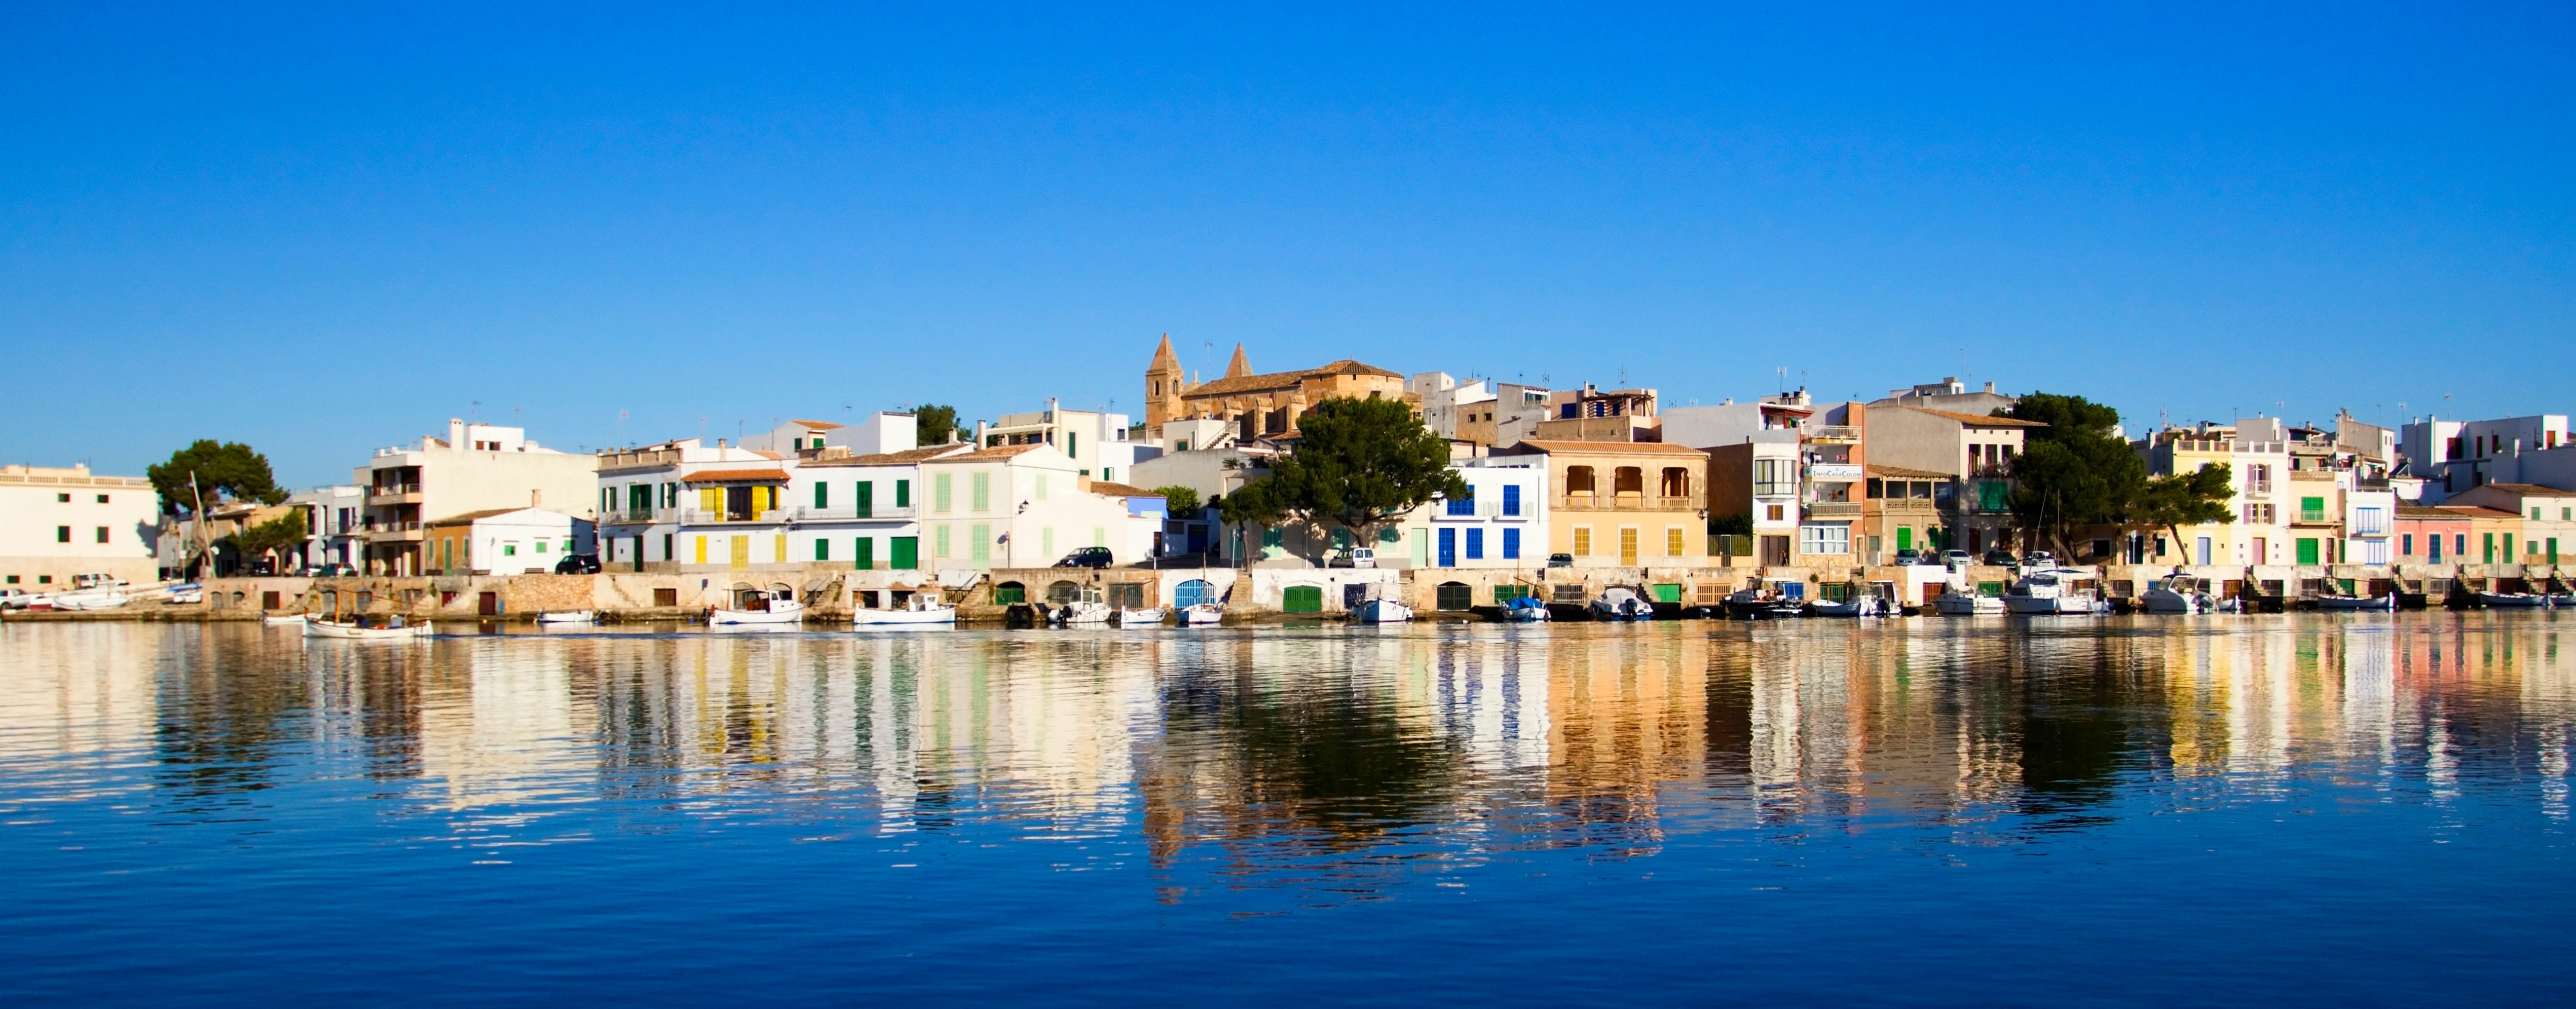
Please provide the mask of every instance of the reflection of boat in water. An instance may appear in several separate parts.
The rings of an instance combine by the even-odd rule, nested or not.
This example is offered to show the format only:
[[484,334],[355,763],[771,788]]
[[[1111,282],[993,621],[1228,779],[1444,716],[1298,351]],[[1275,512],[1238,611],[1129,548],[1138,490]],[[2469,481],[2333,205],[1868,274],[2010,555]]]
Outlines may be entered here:
[[957,618],[956,607],[928,592],[915,592],[902,605],[888,609],[853,609],[851,621],[854,626],[953,626]]
[[293,614],[284,616],[270,615],[263,618],[264,626],[299,626],[305,624],[309,618],[304,614]]
[[1589,603],[1587,608],[1592,619],[1604,621],[1650,621],[1654,619],[1653,603],[1634,589],[1626,586],[1614,586],[1605,590],[1600,597]]
[[537,615],[536,622],[540,624],[569,625],[596,623],[597,617],[595,611],[560,611],[542,612]]
[[2028,572],[2007,591],[2002,600],[2010,613],[2030,615],[2071,614],[2095,614],[2108,612],[2108,604],[2093,586],[2090,573],[2079,569],[2052,567]]
[[1395,600],[1383,598],[1372,598],[1362,602],[1353,612],[1352,618],[1355,622],[1377,624],[1406,622],[1412,619],[1413,613],[1409,606]]
[[2204,614],[2218,611],[2218,601],[2209,590],[2205,579],[2184,575],[2175,575],[2151,581],[2142,597],[2144,610],[2149,613],[2168,614]]
[[1118,625],[1123,628],[1140,628],[1161,625],[1167,615],[1166,611],[1158,606],[1139,609],[1122,609],[1118,611],[1117,618]]
[[1535,596],[1525,595],[1513,597],[1506,602],[1504,609],[1506,619],[1512,622],[1543,622],[1551,619],[1550,614],[1545,604]]
[[720,627],[770,625],[791,625],[801,623],[806,605],[792,598],[792,592],[781,587],[774,587],[768,590],[742,590],[738,592],[737,608],[715,608],[710,610],[708,619],[709,625]]
[[303,635],[308,638],[361,640],[407,640],[425,638],[431,634],[432,626],[429,622],[405,625],[400,617],[391,618],[387,625],[371,627],[362,625],[354,618],[333,618],[309,617],[304,620]]

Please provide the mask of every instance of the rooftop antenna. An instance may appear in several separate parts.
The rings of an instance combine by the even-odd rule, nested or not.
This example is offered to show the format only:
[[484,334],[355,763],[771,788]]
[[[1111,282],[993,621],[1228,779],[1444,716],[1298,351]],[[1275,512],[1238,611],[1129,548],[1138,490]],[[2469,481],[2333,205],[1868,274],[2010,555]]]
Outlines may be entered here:
[[618,412],[619,432],[618,439],[621,447],[627,445],[628,439],[626,432],[626,427],[630,411],[622,409]]

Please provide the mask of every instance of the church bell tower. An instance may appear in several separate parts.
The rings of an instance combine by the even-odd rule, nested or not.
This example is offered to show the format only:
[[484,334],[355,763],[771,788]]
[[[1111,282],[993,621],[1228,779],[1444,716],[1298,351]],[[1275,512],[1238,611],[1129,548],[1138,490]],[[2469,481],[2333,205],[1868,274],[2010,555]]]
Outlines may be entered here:
[[1185,390],[1184,374],[1169,339],[1165,332],[1145,374],[1146,394],[1145,422],[1148,430],[1147,437],[1159,437],[1161,424],[1180,417],[1182,394]]

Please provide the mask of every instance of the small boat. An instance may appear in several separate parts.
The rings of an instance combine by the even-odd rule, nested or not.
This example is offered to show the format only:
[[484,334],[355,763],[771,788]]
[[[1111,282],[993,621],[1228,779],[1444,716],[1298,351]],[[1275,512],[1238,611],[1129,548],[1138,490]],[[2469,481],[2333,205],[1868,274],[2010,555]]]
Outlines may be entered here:
[[269,615],[262,618],[265,626],[300,626],[306,624],[310,618],[307,614],[298,613],[289,615]]
[[593,624],[597,622],[596,611],[552,611],[539,613],[536,618],[536,623],[565,625],[580,624]]
[[1650,621],[1654,619],[1653,603],[1632,588],[1615,586],[1605,590],[1601,596],[1588,604],[1587,609],[1594,620],[1633,622],[1638,621]]
[[2480,592],[2476,594],[2480,603],[2487,608],[2546,608],[2548,604],[2548,597],[2528,592]]
[[786,592],[749,592],[751,608],[739,609],[716,608],[710,610],[708,620],[710,626],[789,625],[802,623],[805,604],[788,597]]
[[1123,628],[1138,628],[1161,625],[1168,615],[1167,610],[1161,607],[1150,607],[1138,609],[1120,609],[1117,613],[1117,624]]
[[431,623],[405,624],[396,616],[387,626],[367,627],[357,622],[354,618],[338,617],[330,618],[312,617],[304,620],[303,636],[307,638],[358,640],[412,640],[430,637],[432,627]]
[[132,596],[125,590],[127,583],[110,575],[102,574],[85,574],[75,576],[72,590],[54,593],[49,601],[55,610],[91,611],[120,608],[131,602]]
[[1085,599],[1061,604],[1050,613],[1050,622],[1060,625],[1076,625],[1107,624],[1117,612],[1103,601]]
[[2395,593],[2374,597],[2334,594],[2320,596],[2317,601],[2319,609],[2335,611],[2395,611],[2397,602]]
[[1552,619],[1547,606],[1535,596],[1524,595],[1511,598],[1506,602],[1504,610],[1506,619],[1512,622],[1544,622]]
[[1796,585],[1803,590],[1803,584],[1792,582],[1767,582],[1757,578],[1744,588],[1729,595],[1724,603],[1725,611],[1729,616],[1750,619],[1778,618],[1804,616],[1804,601],[1781,590],[1780,585]]
[[2053,567],[2030,571],[2009,589],[2003,599],[2008,611],[2015,614],[2034,615],[2108,613],[2109,605],[2092,585],[2091,573],[2078,569]]
[[2194,576],[2175,575],[2151,581],[2143,597],[2144,607],[2147,613],[2175,614],[2204,614],[2217,611],[2217,601],[2209,591],[2205,580]]
[[167,595],[163,601],[165,605],[184,605],[201,604],[203,600],[203,587],[196,583],[185,583],[169,587]]
[[1814,615],[1822,617],[1879,617],[1888,615],[1878,596],[1867,594],[1856,594],[1843,602],[1817,601],[1809,607]]
[[906,626],[955,625],[957,618],[957,608],[932,593],[914,593],[903,605],[889,609],[855,609],[851,619],[854,626]]
[[1933,608],[1938,613],[1955,616],[1984,616],[2005,614],[2009,610],[2000,597],[1982,595],[1970,587],[1958,586],[1935,597],[1933,601]]
[[1399,601],[1383,598],[1373,598],[1364,601],[1352,612],[1353,622],[1376,624],[1399,623],[1410,621],[1414,615],[1411,609]]
[[1223,606],[1211,603],[1200,603],[1179,609],[1177,622],[1183,626],[1213,626],[1221,623],[1224,613]]

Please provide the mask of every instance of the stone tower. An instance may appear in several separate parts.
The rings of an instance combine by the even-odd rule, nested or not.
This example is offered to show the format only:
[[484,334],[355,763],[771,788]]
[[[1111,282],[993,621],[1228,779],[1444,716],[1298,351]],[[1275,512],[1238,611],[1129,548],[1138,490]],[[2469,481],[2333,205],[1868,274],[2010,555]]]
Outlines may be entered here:
[[1184,374],[1166,332],[1162,338],[1145,374],[1146,394],[1145,424],[1148,430],[1147,437],[1159,437],[1160,424],[1180,417],[1182,393],[1186,391]]
[[1234,350],[1231,360],[1223,378],[1234,378],[1247,377],[1254,374],[1248,362],[1248,358],[1242,344],[1238,343]]

